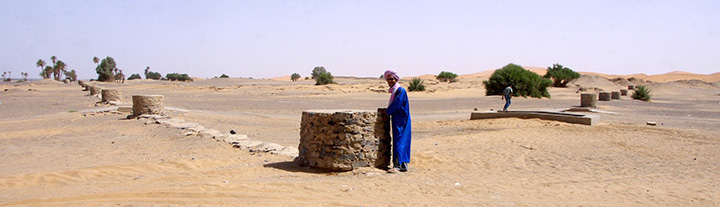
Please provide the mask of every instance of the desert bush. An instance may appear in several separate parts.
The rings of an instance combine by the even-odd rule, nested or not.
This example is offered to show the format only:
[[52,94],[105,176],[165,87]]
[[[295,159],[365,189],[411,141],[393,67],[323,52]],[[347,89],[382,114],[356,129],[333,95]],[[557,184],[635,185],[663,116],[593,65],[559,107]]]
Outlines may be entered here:
[[316,84],[314,85],[325,85],[335,83],[333,79],[335,79],[334,78],[330,72],[325,72],[320,74],[314,79],[316,80]]
[[557,64],[553,64],[552,68],[550,67],[547,68],[547,73],[542,77],[546,78],[554,80],[553,81],[553,86],[556,87],[567,87],[567,84],[571,81],[576,79],[580,77],[580,74],[576,72],[569,68],[568,68],[556,63]]
[[129,80],[142,79],[140,75],[138,74],[133,74],[127,79]]
[[175,81],[192,81],[192,80],[187,74],[169,73],[165,75],[168,80]]
[[644,101],[650,101],[652,94],[651,96],[651,91],[645,86],[637,86],[635,91],[633,92],[632,97],[634,99],[636,99]]
[[218,78],[229,78],[229,76],[225,74],[223,74]]
[[547,89],[552,83],[552,81],[541,77],[536,73],[526,70],[519,65],[509,64],[495,71],[487,81],[483,81],[486,91],[486,95],[501,95],[503,90],[509,85],[512,85],[514,90],[513,96],[521,96],[525,97],[529,96],[539,98],[546,97],[550,98],[550,95]]
[[454,82],[458,81],[456,79],[458,75],[454,73],[450,72],[442,71],[437,77],[436,75],[437,80],[445,82]]
[[297,73],[293,73],[291,76],[291,80],[293,81],[297,81],[299,80],[301,76]]
[[408,89],[410,91],[425,91],[425,86],[422,79],[420,78],[414,77],[416,78],[412,78],[410,81]]
[[149,71],[146,75],[146,79],[161,80],[163,78],[161,74],[158,72],[153,72]]
[[314,79],[316,79],[321,75],[325,73],[328,73],[326,69],[322,66],[317,66],[312,70],[311,77]]
[[100,63],[96,68],[96,73],[99,75],[97,80],[100,81],[110,82],[114,82],[115,80],[115,75],[114,71],[116,68],[116,64],[115,60],[111,57],[108,56],[100,62]]

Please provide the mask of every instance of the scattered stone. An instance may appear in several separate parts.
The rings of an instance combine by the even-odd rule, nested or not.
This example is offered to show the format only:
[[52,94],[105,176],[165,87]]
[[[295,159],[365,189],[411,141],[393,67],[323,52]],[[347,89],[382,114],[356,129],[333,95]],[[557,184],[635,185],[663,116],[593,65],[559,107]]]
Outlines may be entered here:
[[249,139],[247,135],[232,134],[224,139],[224,141],[230,144],[237,143],[235,142],[249,141]]

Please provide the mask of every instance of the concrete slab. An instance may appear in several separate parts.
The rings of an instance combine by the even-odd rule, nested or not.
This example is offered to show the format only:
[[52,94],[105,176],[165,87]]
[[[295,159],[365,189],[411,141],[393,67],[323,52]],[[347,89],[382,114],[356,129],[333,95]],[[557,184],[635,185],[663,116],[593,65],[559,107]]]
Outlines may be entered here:
[[550,111],[486,111],[484,112],[472,112],[470,120],[481,119],[506,118],[512,117],[519,118],[537,118],[545,120],[551,120],[577,124],[592,125],[590,126],[597,124],[599,121],[599,115],[590,115],[569,113]]

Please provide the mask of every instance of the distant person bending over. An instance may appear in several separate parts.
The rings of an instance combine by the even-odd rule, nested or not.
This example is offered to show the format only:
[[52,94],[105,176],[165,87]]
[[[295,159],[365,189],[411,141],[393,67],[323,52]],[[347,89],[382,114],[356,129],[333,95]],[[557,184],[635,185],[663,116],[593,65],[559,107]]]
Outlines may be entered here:
[[503,111],[507,111],[507,109],[511,103],[512,94],[513,92],[512,88],[512,84],[508,85],[503,91],[503,94],[501,99],[504,99],[506,103],[505,104],[503,110]]
[[400,78],[394,70],[387,70],[384,74],[385,79],[390,87],[389,92],[391,95],[386,113],[391,116],[392,123],[393,143],[392,148],[393,146],[393,167],[387,172],[390,173],[404,172],[408,170],[408,163],[410,162],[411,140],[411,121],[409,107],[409,102],[406,90],[400,86],[398,82]]

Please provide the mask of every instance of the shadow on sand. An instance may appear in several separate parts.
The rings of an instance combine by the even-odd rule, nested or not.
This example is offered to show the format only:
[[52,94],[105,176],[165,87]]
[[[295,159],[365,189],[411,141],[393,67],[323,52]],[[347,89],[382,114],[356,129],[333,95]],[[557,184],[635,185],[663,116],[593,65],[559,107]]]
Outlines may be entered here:
[[264,164],[263,167],[266,167],[273,168],[290,172],[299,172],[308,173],[321,174],[325,174],[338,173],[336,172],[325,169],[306,167],[308,166],[301,166],[298,164],[292,161],[286,161],[284,162],[280,162]]

